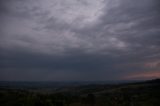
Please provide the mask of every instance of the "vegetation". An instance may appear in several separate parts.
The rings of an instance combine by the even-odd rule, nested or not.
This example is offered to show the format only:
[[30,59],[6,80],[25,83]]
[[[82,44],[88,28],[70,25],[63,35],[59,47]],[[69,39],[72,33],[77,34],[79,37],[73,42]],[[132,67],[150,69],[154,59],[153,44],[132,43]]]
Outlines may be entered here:
[[160,81],[158,80],[154,80],[156,81],[152,81],[140,83],[125,84],[115,85],[97,85],[71,86],[63,87],[58,89],[48,90],[48,88],[38,89],[33,89],[29,88],[25,89],[19,88],[18,89],[14,88],[0,87],[0,106],[160,106]]

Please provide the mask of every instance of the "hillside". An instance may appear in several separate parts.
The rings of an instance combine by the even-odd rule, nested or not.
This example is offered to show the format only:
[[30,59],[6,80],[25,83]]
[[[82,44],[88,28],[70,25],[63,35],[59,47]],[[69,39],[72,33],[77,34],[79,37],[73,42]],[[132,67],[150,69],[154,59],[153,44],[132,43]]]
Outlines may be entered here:
[[24,86],[21,88],[19,85],[16,89],[16,85],[12,88],[11,86],[7,88],[7,86],[0,86],[0,106],[160,106],[160,79],[155,79],[157,80],[153,80],[147,81],[134,83],[114,84],[82,84],[80,85],[76,84],[71,84],[64,86],[57,86],[59,87],[54,86],[50,88],[48,87],[44,88],[44,86],[36,88],[24,88]]

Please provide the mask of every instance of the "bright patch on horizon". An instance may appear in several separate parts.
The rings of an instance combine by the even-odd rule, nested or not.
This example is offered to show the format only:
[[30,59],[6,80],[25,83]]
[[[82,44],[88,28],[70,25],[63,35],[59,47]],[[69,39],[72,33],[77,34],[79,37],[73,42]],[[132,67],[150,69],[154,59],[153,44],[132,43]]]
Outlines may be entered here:
[[130,75],[124,78],[127,79],[134,79],[132,80],[137,79],[144,79],[142,80],[152,79],[159,78],[160,76],[160,71],[148,71],[150,72],[146,72],[142,73],[142,72]]

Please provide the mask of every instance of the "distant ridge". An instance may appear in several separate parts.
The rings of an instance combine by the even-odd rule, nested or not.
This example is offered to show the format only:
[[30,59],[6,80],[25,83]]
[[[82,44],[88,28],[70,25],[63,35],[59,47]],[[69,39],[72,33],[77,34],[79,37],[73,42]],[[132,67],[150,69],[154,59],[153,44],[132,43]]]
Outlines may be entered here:
[[101,81],[103,82],[99,81],[101,82],[30,82],[32,81],[28,82],[26,81],[22,82],[14,81],[16,82],[12,81],[0,81],[0,88],[55,88],[59,87],[58,88],[70,86],[80,86],[89,85],[87,86],[96,85],[125,85],[130,84],[128,85],[137,84],[160,84],[160,78],[156,79],[146,80],[144,82],[144,80],[142,81],[127,81],[107,82],[103,81],[105,82]]
[[159,79],[154,79],[146,81],[145,83],[160,83],[160,79],[158,78]]

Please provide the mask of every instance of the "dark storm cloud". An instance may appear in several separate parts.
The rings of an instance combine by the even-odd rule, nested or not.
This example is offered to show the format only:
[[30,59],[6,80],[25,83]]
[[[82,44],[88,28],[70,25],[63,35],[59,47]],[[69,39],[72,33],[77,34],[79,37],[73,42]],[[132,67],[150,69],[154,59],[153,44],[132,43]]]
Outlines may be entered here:
[[[159,72],[160,55],[160,35],[159,37],[160,29],[160,7],[159,9],[160,2],[157,0],[103,0],[82,0],[78,1],[72,0],[47,0],[45,1],[41,0],[37,1],[29,0],[2,0],[0,4],[0,16],[1,14],[0,23],[1,21],[0,30],[0,76],[1,80],[113,80],[129,78],[136,78],[135,74],[140,73],[141,78],[145,78],[145,72],[150,72],[155,73]],[[147,76],[147,78],[154,77],[152,73],[152,76]]]

